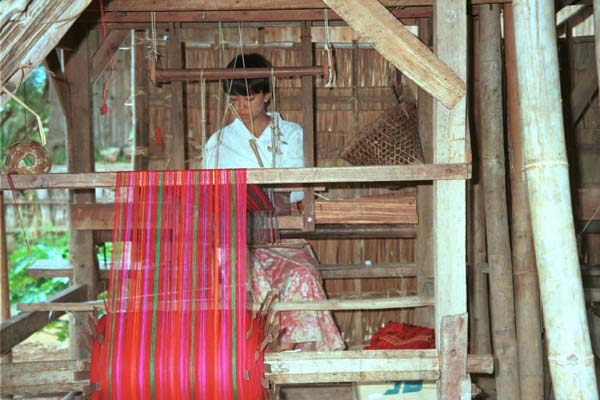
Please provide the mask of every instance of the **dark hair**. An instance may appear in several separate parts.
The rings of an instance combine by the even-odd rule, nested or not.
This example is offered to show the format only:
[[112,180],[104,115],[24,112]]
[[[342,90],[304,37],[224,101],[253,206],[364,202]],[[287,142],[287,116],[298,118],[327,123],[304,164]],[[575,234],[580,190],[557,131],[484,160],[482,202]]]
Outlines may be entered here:
[[[265,94],[271,92],[270,78],[266,77],[264,78],[230,79],[232,80],[223,80],[223,88],[225,92],[232,96],[249,96],[261,93]],[[263,56],[259,54],[254,53],[252,54],[245,54],[239,55],[232,59],[227,66],[227,68],[271,68],[272,66],[270,62]]]

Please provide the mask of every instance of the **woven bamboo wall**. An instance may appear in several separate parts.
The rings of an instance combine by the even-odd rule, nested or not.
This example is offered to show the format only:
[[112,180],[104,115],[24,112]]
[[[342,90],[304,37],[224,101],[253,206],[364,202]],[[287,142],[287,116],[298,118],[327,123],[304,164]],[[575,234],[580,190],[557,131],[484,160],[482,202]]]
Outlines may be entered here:
[[[335,48],[336,79],[332,89],[326,89],[322,78],[316,79],[316,157],[318,166],[333,166],[348,165],[339,156],[340,151],[350,138],[378,117],[383,111],[397,104],[394,88],[397,82],[396,70],[377,53],[363,44],[357,44],[354,32],[349,27],[331,27],[330,36]],[[263,28],[230,26],[221,29],[213,25],[205,28],[186,29],[182,32],[185,45],[185,64],[187,68],[224,67],[231,58],[239,52],[258,52],[263,54],[276,66],[301,66],[300,27],[267,26]],[[320,240],[312,242],[321,264],[350,264],[363,263],[368,260],[373,263],[414,261],[413,240]],[[202,130],[201,87],[199,83],[184,84],[186,125],[188,136],[188,159],[192,168],[200,167],[202,142],[219,127],[231,121],[231,115],[223,116],[224,103],[219,82],[207,82],[205,92],[207,127]],[[335,315],[347,341],[352,344],[360,343],[387,321],[411,321],[412,311],[387,311],[383,312],[343,312]],[[415,279],[368,279],[361,282],[350,280],[327,281],[326,288],[330,296],[359,296],[363,293],[381,292],[384,296],[415,293]],[[301,88],[300,79],[278,79],[276,92],[271,105],[272,110],[280,112],[285,119],[301,123],[302,119]],[[159,87],[151,86],[150,95],[151,112],[150,133],[158,126],[168,141],[170,122],[170,87],[166,84]],[[388,188],[361,188],[335,187],[324,194],[330,198],[353,197],[361,194],[386,192]],[[162,156],[155,140],[151,139],[151,168],[163,168],[169,164],[168,157]],[[315,44],[315,64],[322,65],[322,50],[323,27],[314,27],[312,33]],[[157,44],[160,54],[159,65],[166,66],[165,45],[160,40]],[[168,32],[159,32],[159,37]]]

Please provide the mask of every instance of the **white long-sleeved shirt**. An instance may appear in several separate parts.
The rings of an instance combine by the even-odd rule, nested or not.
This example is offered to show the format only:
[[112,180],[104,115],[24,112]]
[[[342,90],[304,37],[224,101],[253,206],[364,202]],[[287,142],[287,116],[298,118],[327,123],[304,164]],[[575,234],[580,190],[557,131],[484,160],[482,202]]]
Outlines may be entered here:
[[[225,169],[242,168],[262,168],[250,144],[250,140],[255,140],[256,146],[264,168],[273,168],[272,144],[273,124],[269,124],[258,138],[249,131],[241,120],[238,118],[222,129],[219,145],[219,131],[215,132],[209,139],[204,149],[203,168],[221,168]],[[276,118],[280,132],[280,152],[278,160],[279,168],[298,168],[304,166],[303,155],[303,132],[301,126],[293,122],[283,120],[279,113],[268,113],[269,117]],[[300,201],[303,197],[303,192],[292,192],[290,202]],[[219,148],[217,156],[217,147]]]

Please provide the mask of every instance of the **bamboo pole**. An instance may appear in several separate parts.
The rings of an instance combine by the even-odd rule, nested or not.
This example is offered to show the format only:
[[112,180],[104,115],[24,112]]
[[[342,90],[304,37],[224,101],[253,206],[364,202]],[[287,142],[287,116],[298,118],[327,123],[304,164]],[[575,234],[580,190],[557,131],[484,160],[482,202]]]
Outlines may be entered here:
[[515,307],[518,348],[528,350],[519,352],[519,375],[522,399],[544,399],[544,377],[541,323],[539,296],[539,289],[536,272],[533,242],[523,165],[522,142],[518,101],[518,83],[517,78],[512,5],[507,4],[503,6],[504,16],[506,80],[508,123],[508,136],[509,144],[511,197],[512,201],[511,214],[511,232],[513,248],[513,274],[515,289]]
[[555,399],[598,399],[598,394],[583,294],[574,230],[563,123],[555,29],[555,17],[553,3],[534,0],[515,0],[513,4],[517,63],[519,99],[523,137],[523,157],[526,176],[535,250],[548,347],[548,356],[554,391]]
[[[471,288],[472,292],[471,301],[471,327],[472,349],[475,354],[488,354],[492,353],[490,330],[489,310],[488,275],[482,268],[487,264],[487,255],[485,225],[485,209],[481,175],[480,170],[471,186],[471,257],[472,267]],[[481,166],[481,132],[479,98],[479,70],[477,61],[479,49],[473,45],[475,62],[473,63],[474,87],[474,101],[472,102],[474,110],[474,125],[476,150],[475,154],[477,165]],[[479,19],[475,19],[473,26],[473,44],[479,43]]]
[[520,399],[518,364],[518,354],[514,313],[514,301],[507,203],[505,183],[505,170],[503,124],[501,39],[500,32],[500,9],[498,5],[487,5],[479,7],[480,29],[479,52],[481,128],[482,132],[481,159],[484,198],[486,205],[486,225],[490,286],[492,339],[496,364],[495,372],[497,397],[503,399]]

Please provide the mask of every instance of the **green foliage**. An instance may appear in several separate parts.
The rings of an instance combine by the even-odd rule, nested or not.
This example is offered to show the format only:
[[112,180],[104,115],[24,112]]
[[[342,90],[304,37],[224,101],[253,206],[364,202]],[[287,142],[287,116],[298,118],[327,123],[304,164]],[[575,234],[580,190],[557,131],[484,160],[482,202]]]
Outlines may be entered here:
[[[66,288],[68,284],[68,278],[33,278],[28,275],[27,268],[39,259],[66,259],[68,254],[68,237],[65,233],[57,235],[46,235],[35,243],[31,243],[31,257],[28,251],[24,240],[20,235],[17,240],[18,246],[10,255],[8,260],[9,266],[10,301],[12,306],[12,313],[16,314],[16,304],[21,303],[41,302],[56,293]],[[51,324],[52,330],[59,340],[65,340],[68,336],[68,325],[63,321],[57,321]]]

